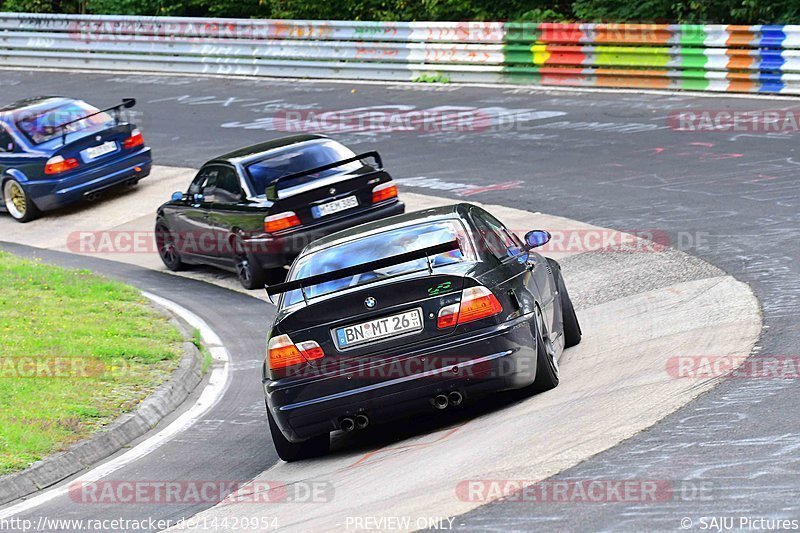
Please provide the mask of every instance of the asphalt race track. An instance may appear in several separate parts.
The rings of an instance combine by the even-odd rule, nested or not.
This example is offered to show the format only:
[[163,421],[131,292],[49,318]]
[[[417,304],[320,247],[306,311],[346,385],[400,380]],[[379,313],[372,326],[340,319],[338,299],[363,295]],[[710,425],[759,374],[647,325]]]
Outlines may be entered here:
[[[379,148],[386,164],[407,191],[555,214],[618,230],[666,232],[672,246],[707,261],[751,286],[762,305],[764,329],[757,356],[798,356],[798,328],[794,319],[800,295],[797,234],[800,187],[796,181],[795,136],[758,131],[676,132],[671,116],[682,110],[790,110],[800,108],[797,101],[653,95],[547,92],[522,89],[370,85],[40,72],[3,71],[4,102],[35,94],[79,95],[99,105],[125,95],[136,97],[146,138],[161,165],[196,167],[209,157],[235,147],[284,134],[276,117],[295,117],[287,113],[361,108],[392,113],[415,111],[442,112],[442,106],[458,106],[480,118],[458,131],[386,131],[382,124],[331,134],[357,150]],[[557,475],[555,479],[653,479],[704,484],[703,495],[688,494],[655,504],[548,504],[501,501],[479,507],[456,518],[453,525],[471,529],[530,529],[535,525],[562,530],[675,530],[683,517],[732,516],[798,518],[798,431],[793,409],[798,403],[798,382],[791,379],[732,379],[632,438]],[[244,481],[277,463],[266,436],[262,410],[251,409],[260,392],[256,369],[263,351],[263,340],[240,332],[264,330],[271,308],[260,300],[200,283],[121,264],[54,253],[11,248],[23,254],[37,253],[60,263],[70,263],[126,279],[145,289],[187,306],[214,326],[233,356],[233,371],[252,375],[213,416],[157,451],[158,461],[130,465],[121,476],[132,479],[191,478],[201,464],[203,477]],[[174,517],[190,516],[206,506],[175,508],[122,506],[105,512],[117,516],[152,514]],[[55,501],[47,514],[93,516],[93,509],[77,509],[67,501]],[[364,453],[382,440],[364,443]]]

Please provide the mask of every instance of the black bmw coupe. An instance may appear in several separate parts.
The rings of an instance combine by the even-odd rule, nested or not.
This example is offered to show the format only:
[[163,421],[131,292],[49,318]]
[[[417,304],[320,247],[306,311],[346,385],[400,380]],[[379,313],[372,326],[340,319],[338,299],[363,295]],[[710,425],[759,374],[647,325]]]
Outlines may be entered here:
[[327,452],[330,432],[337,430],[351,431],[425,411],[444,410],[496,391],[525,388],[538,393],[558,386],[559,379],[558,359],[564,348],[580,343],[581,330],[557,262],[534,252],[551,238],[546,231],[530,231],[523,242],[487,211],[465,203],[393,217],[329,235],[308,246],[294,262],[284,283],[267,287],[270,297],[279,295],[277,316],[270,333],[262,374],[271,434],[279,456],[287,462]]
[[204,164],[185,192],[175,192],[171,200],[158,209],[155,228],[158,253],[168,270],[180,270],[191,264],[206,264],[235,272],[246,289],[263,288],[265,283],[283,279],[286,266],[314,239],[349,227],[403,213],[404,205],[399,199],[395,182],[383,168],[380,156],[376,151],[356,154],[338,142],[321,135],[302,135],[283,138],[240,149],[218,157]]

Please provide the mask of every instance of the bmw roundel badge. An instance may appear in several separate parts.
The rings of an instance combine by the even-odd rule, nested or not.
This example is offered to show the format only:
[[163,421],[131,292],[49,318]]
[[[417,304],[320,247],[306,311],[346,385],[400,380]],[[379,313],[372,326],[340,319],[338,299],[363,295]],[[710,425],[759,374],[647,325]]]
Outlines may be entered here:
[[374,308],[377,304],[377,302],[375,298],[370,296],[365,299],[365,306],[370,309]]

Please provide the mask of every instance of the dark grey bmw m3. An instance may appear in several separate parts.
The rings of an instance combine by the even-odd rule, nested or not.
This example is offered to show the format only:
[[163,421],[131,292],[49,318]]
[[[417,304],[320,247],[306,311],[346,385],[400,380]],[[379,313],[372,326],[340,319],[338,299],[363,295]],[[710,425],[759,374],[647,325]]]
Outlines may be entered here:
[[501,390],[528,388],[532,392],[548,391],[559,384],[558,360],[564,348],[580,343],[581,330],[557,262],[533,251],[551,238],[547,231],[530,231],[523,242],[488,212],[476,206],[464,203],[382,219],[329,235],[307,246],[291,266],[286,282],[268,287],[268,295],[279,297],[262,373],[270,429],[278,455],[287,462],[326,453],[332,430],[354,431],[421,412],[448,409]]

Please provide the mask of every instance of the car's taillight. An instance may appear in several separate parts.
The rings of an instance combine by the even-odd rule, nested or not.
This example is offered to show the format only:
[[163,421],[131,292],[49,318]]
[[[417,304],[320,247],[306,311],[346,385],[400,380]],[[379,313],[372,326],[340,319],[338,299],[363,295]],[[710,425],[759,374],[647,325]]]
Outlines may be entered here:
[[264,231],[270,233],[276,232],[282,230],[301,225],[301,222],[295,213],[291,211],[268,216],[264,220]]
[[316,341],[303,341],[297,345],[301,353],[306,361],[312,361],[324,357],[325,353],[320,346]]
[[268,357],[270,369],[278,369],[288,367],[319,359],[325,356],[324,352],[318,343],[314,341],[305,341],[295,345],[289,336],[284,334],[271,338],[268,345]]
[[388,181],[373,188],[372,195],[372,203],[378,203],[398,196],[397,185],[392,181]]
[[72,169],[80,165],[79,164],[78,160],[74,158],[65,159],[61,156],[56,156],[51,158],[46,162],[45,169],[45,174],[58,174]]
[[467,323],[496,315],[502,312],[502,306],[495,296],[488,288],[481,286],[477,286],[462,290],[461,302],[441,308],[438,314],[437,325],[438,329],[447,329],[457,325]]
[[130,136],[123,141],[123,148],[128,149],[133,148],[144,144],[143,134],[137,129],[133,129]]

